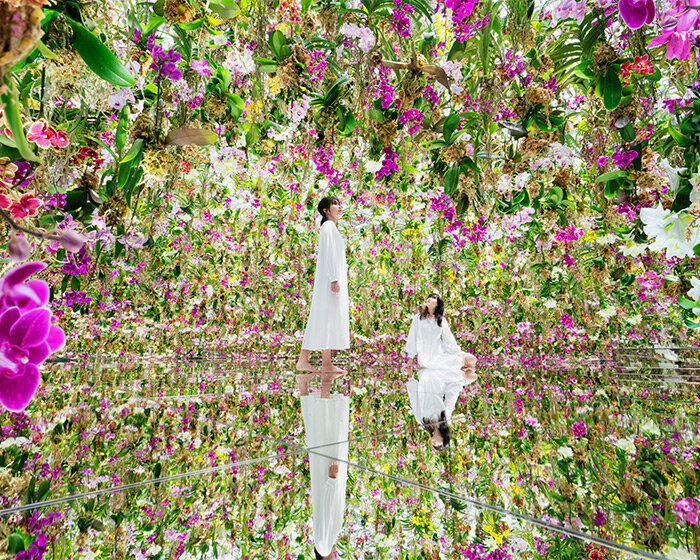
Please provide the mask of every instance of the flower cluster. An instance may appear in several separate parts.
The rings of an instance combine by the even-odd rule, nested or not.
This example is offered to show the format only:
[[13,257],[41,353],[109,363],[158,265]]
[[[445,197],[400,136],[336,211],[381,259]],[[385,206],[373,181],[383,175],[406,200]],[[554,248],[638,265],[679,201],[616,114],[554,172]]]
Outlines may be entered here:
[[45,149],[51,147],[57,150],[68,146],[69,142],[68,136],[64,131],[53,128],[44,119],[40,119],[31,125],[27,134],[27,138],[30,142],[34,142],[40,147]]
[[621,65],[620,72],[620,76],[624,78],[633,73],[642,75],[653,74],[655,71],[654,65],[649,60],[648,54],[643,56],[635,56],[633,62],[626,62]]

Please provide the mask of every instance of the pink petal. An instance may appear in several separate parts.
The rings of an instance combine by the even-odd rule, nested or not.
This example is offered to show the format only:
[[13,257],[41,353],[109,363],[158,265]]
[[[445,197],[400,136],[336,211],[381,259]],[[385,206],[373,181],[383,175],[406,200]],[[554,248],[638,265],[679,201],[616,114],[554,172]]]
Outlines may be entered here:
[[22,364],[20,367],[20,374],[11,378],[0,371],[0,403],[11,411],[18,412],[24,410],[32,398],[38,387],[40,377],[39,370],[35,364]]
[[20,316],[20,310],[16,307],[12,307],[5,310],[0,316],[0,337],[4,338],[5,340],[9,340],[10,336],[9,334],[12,326],[16,323]]
[[2,277],[3,283],[3,288],[24,282],[28,278],[34,274],[44,269],[46,265],[40,262],[29,262],[13,268]]
[[[25,283],[15,289],[15,299],[19,299],[17,295],[24,295],[26,299],[30,300],[36,304],[31,307],[42,307],[48,302],[49,296],[49,288],[46,282],[42,280],[36,279]],[[21,302],[16,302],[21,307],[22,307]]]
[[29,347],[35,346],[45,341],[49,333],[51,314],[49,310],[44,308],[40,308],[29,311],[20,317],[18,321],[10,328],[10,335],[9,340],[14,345],[25,349]]
[[27,349],[27,355],[29,362],[37,365],[44,361],[51,353],[51,349],[49,345],[45,342],[38,345]]
[[674,33],[671,36],[668,46],[666,57],[669,59],[677,58],[678,59],[687,59],[690,55],[690,43],[687,37],[687,33]]
[[49,346],[52,353],[53,353],[61,349],[65,345],[66,339],[64,331],[59,327],[55,325],[51,325],[48,336],[46,341]]

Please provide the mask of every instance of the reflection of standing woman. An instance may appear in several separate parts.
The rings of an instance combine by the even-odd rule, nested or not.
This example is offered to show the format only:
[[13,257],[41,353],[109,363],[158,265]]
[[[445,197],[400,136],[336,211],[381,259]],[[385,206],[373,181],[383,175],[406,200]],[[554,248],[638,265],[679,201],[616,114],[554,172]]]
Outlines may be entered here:
[[309,364],[309,351],[321,351],[322,359],[322,372],[344,372],[331,363],[331,350],[341,350],[349,348],[350,343],[349,322],[349,303],[347,279],[347,266],[345,252],[345,243],[337,228],[337,224],[342,212],[340,201],[334,197],[325,197],[318,203],[318,210],[322,217],[314,285],[309,316],[296,369],[302,371],[319,372]]
[[417,420],[430,433],[433,446],[437,449],[448,447],[450,435],[448,423],[457,400],[464,386],[474,382],[477,378],[475,372],[476,358],[460,349],[444,317],[444,302],[438,294],[432,293],[428,297],[424,306],[420,313],[414,316],[404,350],[409,358],[405,371],[412,371],[415,358],[420,368],[417,382],[413,378],[406,384],[412,408]]

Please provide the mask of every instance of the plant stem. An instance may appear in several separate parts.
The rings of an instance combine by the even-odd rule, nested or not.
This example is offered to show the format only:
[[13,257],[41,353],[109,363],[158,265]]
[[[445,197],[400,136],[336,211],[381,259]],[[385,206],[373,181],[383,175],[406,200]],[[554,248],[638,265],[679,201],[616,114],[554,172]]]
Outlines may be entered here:
[[60,237],[53,235],[40,232],[29,229],[19,225],[2,209],[0,207],[0,216],[12,226],[12,228],[22,232],[29,235],[43,239],[54,241],[60,241]]

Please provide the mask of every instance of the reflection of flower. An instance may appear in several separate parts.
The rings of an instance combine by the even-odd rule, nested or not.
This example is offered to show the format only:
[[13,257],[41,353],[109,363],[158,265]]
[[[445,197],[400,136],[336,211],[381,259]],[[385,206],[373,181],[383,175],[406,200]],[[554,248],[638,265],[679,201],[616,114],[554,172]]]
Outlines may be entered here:
[[623,20],[630,28],[635,29],[652,22],[655,16],[655,6],[653,0],[619,0],[618,6],[620,14]]
[[36,391],[40,377],[38,367],[50,354],[62,348],[65,342],[65,336],[61,328],[51,324],[51,312],[45,307],[48,301],[49,291],[47,284],[41,280],[26,281],[31,275],[46,267],[41,263],[31,262],[11,269],[0,281],[0,403],[10,410],[16,411],[23,410],[27,405]]

